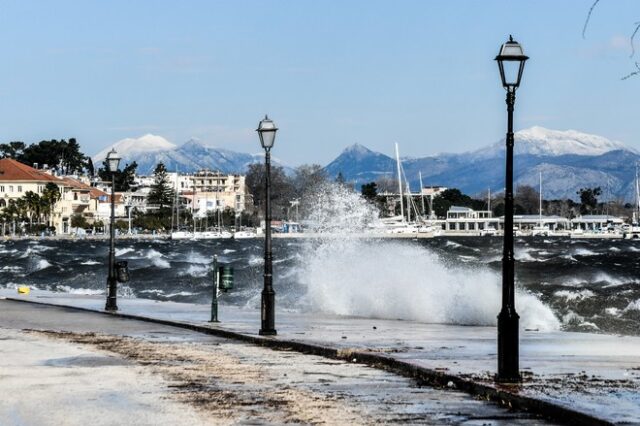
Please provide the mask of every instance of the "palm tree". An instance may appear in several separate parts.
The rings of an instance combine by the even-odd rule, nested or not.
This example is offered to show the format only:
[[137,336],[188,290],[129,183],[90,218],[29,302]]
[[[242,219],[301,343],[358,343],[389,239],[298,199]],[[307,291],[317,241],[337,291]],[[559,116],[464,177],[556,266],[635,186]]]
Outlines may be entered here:
[[28,210],[30,223],[30,228],[34,227],[33,226],[33,220],[34,216],[38,218],[40,217],[40,213],[41,201],[39,195],[31,191],[27,191],[24,196],[25,203]]
[[51,216],[53,212],[55,204],[61,199],[61,193],[59,188],[55,183],[48,182],[45,187],[42,194],[43,203],[46,209],[44,213],[48,219],[48,226],[51,227]]

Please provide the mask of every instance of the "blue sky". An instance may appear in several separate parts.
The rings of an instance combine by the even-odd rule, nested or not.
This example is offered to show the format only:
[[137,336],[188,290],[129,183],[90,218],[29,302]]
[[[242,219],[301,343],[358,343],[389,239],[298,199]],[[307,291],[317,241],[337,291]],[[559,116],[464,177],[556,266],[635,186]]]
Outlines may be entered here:
[[504,94],[493,57],[511,32],[530,57],[516,101],[516,129],[539,125],[555,129],[575,129],[619,140],[640,149],[640,123],[637,106],[640,95],[640,77],[623,81],[619,79],[635,68],[628,39],[640,17],[640,3],[635,0],[601,0],[595,9],[584,40],[581,30],[592,0],[484,1],[303,1],[1,1],[0,36],[4,62],[0,68],[0,133],[2,142],[77,137],[86,153],[92,154],[122,138],[154,133],[179,145],[194,136],[212,145],[244,152],[260,152],[254,129],[266,111],[280,128],[273,154],[292,165],[329,162],[346,146],[356,142],[391,155],[396,141],[405,157],[476,149],[502,138],[505,126]]

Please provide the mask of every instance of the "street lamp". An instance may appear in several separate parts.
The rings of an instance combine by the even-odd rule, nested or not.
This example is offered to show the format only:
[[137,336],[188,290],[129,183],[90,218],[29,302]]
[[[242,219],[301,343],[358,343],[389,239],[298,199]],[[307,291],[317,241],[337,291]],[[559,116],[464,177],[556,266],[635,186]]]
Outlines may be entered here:
[[495,59],[498,63],[503,87],[507,90],[506,99],[508,115],[508,128],[506,136],[506,162],[504,236],[502,266],[502,307],[498,317],[498,372],[496,380],[500,382],[517,382],[521,379],[519,371],[519,317],[515,309],[514,256],[513,217],[513,149],[514,145],[513,116],[516,89],[519,87],[525,63],[528,58],[524,53],[521,45],[510,36],[508,41],[502,45],[499,54]]
[[265,239],[264,262],[264,285],[262,293],[261,316],[261,328],[259,332],[260,335],[276,335],[275,324],[275,293],[273,289],[272,270],[271,219],[271,188],[270,151],[274,144],[275,137],[277,130],[275,123],[266,116],[260,123],[257,130],[260,140],[262,146],[265,151]]
[[111,206],[110,229],[110,240],[109,263],[108,280],[107,278],[108,293],[106,303],[105,310],[110,311],[117,311],[118,309],[116,301],[117,299],[117,282],[115,268],[115,199],[115,174],[117,171],[119,166],[120,158],[114,148],[107,154],[106,161],[110,174],[111,172]]

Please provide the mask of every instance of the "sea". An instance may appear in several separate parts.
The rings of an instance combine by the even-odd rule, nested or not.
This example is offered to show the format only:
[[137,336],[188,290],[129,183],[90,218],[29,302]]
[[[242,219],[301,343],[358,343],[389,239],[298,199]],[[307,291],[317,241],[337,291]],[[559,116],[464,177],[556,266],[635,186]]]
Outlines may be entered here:
[[[436,323],[471,325],[494,325],[500,306],[502,239],[494,237],[442,237],[427,239],[364,238],[353,235],[334,236],[324,238],[277,238],[273,240],[274,280],[277,309],[376,318],[402,319]],[[516,305],[522,327],[534,330],[561,330],[630,335],[640,335],[640,241],[523,237],[515,240],[516,278]],[[130,282],[118,285],[119,296],[168,301],[209,304],[211,300],[213,284],[212,264],[214,254],[219,262],[234,268],[234,288],[222,296],[220,303],[255,309],[259,307],[263,280],[263,239],[186,241],[118,239],[116,246],[116,258],[129,262]],[[55,292],[102,295],[106,292],[108,240],[77,240],[30,239],[0,241],[0,287],[13,288],[24,285]]]

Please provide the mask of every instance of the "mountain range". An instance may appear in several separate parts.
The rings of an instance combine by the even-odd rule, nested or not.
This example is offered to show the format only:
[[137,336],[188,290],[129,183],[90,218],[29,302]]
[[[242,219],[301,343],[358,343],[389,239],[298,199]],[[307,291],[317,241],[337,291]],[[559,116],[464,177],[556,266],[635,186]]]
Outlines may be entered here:
[[[600,186],[602,190],[602,199],[620,198],[631,201],[634,197],[635,164],[640,160],[639,152],[621,143],[599,136],[571,130],[563,131],[546,129],[538,126],[516,132],[514,155],[514,184],[538,187],[540,172],[543,180],[543,194],[546,199],[577,198],[579,188]],[[193,138],[178,147],[160,136],[146,135],[136,139],[124,139],[93,156],[94,164],[100,164],[110,149],[115,148],[126,160],[138,162],[138,174],[151,174],[157,163],[162,161],[169,171],[192,172],[204,168],[215,169],[227,173],[244,173],[249,164],[262,161],[263,154],[248,154],[212,147]],[[401,162],[405,177],[414,193],[419,189],[418,173],[422,174],[423,184],[458,188],[468,194],[478,194],[490,188],[492,192],[501,192],[504,186],[504,159],[505,145],[504,140],[471,152],[456,154],[440,154],[418,158],[403,158]],[[362,145],[355,144],[348,147],[324,168],[332,178],[340,173],[348,181],[355,181],[357,186],[385,177],[396,179],[396,159],[369,149]],[[294,169],[276,160],[274,162],[290,172]]]

